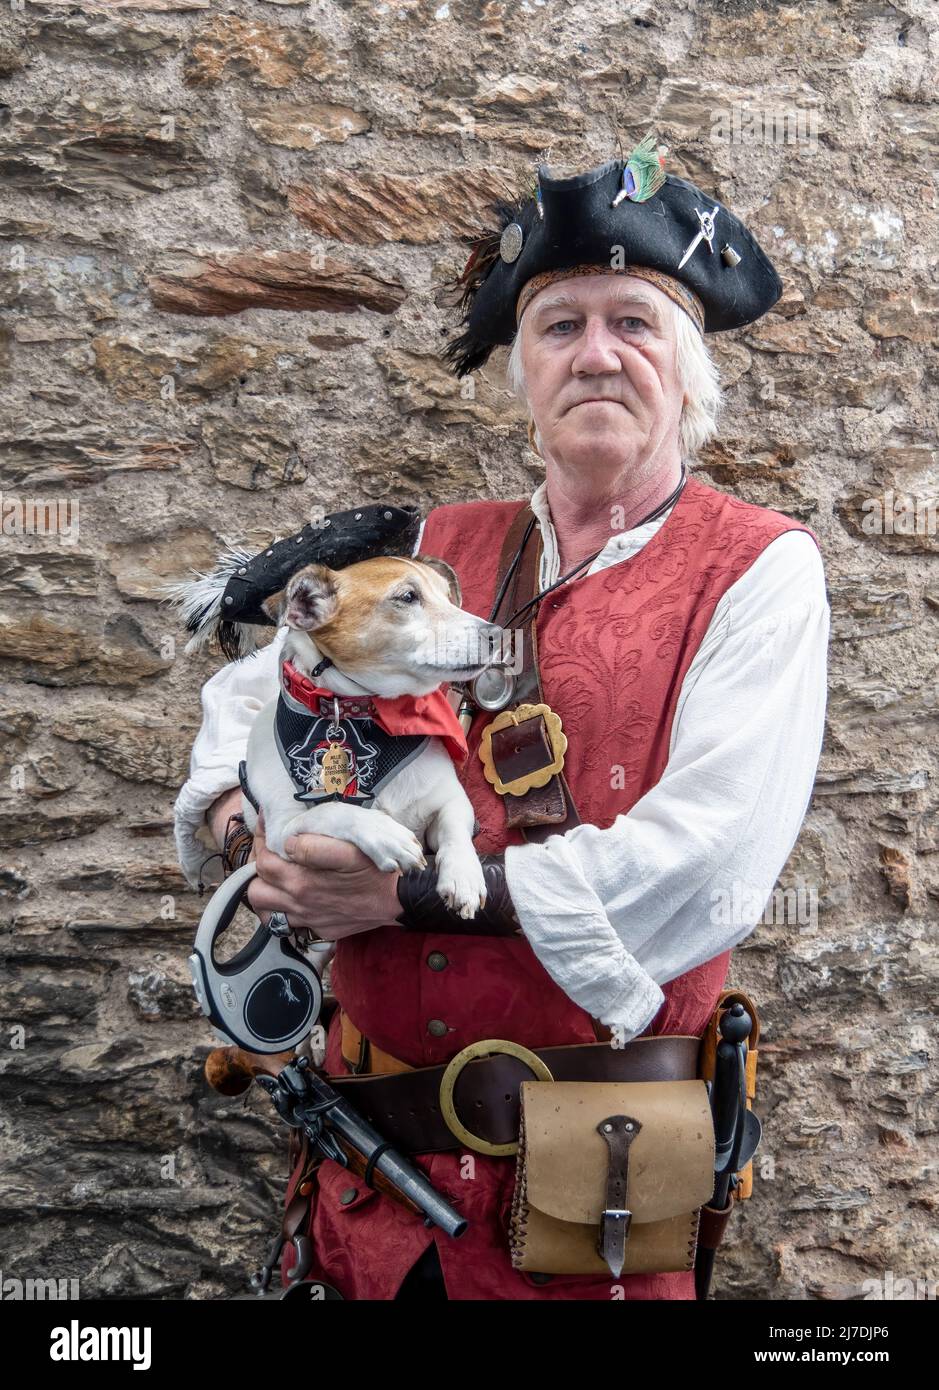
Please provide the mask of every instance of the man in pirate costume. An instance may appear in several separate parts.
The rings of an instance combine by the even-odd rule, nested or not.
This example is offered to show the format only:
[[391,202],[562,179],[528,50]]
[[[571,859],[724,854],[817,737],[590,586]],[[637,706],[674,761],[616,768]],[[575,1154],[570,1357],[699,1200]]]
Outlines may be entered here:
[[[773,307],[782,283],[754,237],[724,204],[670,173],[648,138],[631,155],[567,178],[544,167],[516,205],[499,204],[499,226],[476,240],[461,278],[463,329],[445,351],[458,376],[482,366],[496,345],[512,345],[509,379],[531,411],[530,438],[545,460],[545,480],[526,501],[477,501],[437,507],[427,518],[414,551],[443,559],[457,571],[465,609],[523,635],[524,660],[513,678],[494,669],[468,689],[461,711],[469,752],[459,771],[477,816],[489,894],[485,909],[469,924],[449,915],[434,891],[433,869],[383,875],[351,847],[313,835],[288,842],[289,865],[255,842],[259,873],[247,897],[260,917],[283,910],[292,926],[337,942],[331,984],[339,1003],[327,1033],[326,1075],[385,1075],[405,1102],[412,1069],[441,1067],[480,1039],[507,1039],[527,1050],[569,1046],[617,1056],[632,1039],[704,1034],[725,984],[731,949],[752,930],[797,837],[811,794],[823,733],[829,612],[819,548],[811,531],[786,516],[721,493],[695,478],[687,465],[713,431],[719,388],[703,335],[747,326]],[[461,1240],[449,1240],[328,1159],[308,1182],[295,1172],[287,1203],[309,1193],[310,1273],[352,1298],[610,1299],[612,1282],[626,1299],[693,1299],[691,1271],[554,1275],[513,1267],[508,1240],[516,1161],[473,1144],[474,1114],[462,1114],[447,1145],[439,1122],[415,1160],[470,1223]],[[238,771],[253,714],[278,690],[282,628],[267,648],[218,672],[203,688],[205,718],[176,808],[179,822],[207,822],[219,845],[239,802]],[[521,1061],[513,1088],[532,1073]]]

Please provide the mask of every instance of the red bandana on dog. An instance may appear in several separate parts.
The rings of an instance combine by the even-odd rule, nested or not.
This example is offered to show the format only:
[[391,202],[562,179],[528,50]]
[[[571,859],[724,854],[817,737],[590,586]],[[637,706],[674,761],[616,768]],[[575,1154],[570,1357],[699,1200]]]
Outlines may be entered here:
[[335,700],[339,701],[340,717],[372,718],[389,735],[427,735],[441,738],[454,763],[462,763],[469,754],[466,737],[443,689],[418,697],[406,695],[390,698],[372,695],[342,696],[317,685],[308,677],[299,672],[289,660],[284,660],[281,670],[283,689],[295,700],[316,714],[332,714]]

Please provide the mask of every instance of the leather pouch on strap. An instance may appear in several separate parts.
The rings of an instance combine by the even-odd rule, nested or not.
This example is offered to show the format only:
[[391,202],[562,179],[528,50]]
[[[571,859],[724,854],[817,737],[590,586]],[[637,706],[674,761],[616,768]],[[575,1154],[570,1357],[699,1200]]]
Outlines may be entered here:
[[[712,1195],[714,1176],[714,1132],[705,1084],[701,1080],[637,1082],[522,1082],[520,1139],[510,1232],[511,1261],[516,1269],[562,1274],[643,1273],[687,1271],[693,1269],[700,1210]],[[600,1130],[618,1117],[635,1125],[627,1144],[611,1144]],[[628,1217],[610,1216],[624,1210]]]
[[553,752],[547,734],[543,717],[539,715],[515,725],[510,725],[493,733],[491,737],[493,760],[503,782],[509,782],[546,767],[552,762]]
[[[580,817],[563,772],[559,770],[521,794],[502,792],[507,829],[519,828],[526,840],[542,841],[553,833],[560,833],[580,823]],[[492,733],[488,750],[482,745],[481,752],[488,755],[492,769],[503,785],[554,765],[558,752],[544,717],[538,715]],[[514,707],[545,705],[538,666],[536,608],[531,609],[519,619],[517,628],[522,644],[522,659],[513,700]],[[502,621],[537,594],[542,542],[539,529],[530,538],[496,619]],[[517,514],[505,535],[498,571],[500,578],[506,573],[533,513],[527,503]]]

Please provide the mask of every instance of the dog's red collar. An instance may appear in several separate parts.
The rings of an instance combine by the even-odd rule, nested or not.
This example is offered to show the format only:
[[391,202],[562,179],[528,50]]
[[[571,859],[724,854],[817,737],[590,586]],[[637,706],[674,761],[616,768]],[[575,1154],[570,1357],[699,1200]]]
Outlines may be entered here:
[[338,696],[325,688],[317,685],[307,676],[297,670],[289,660],[284,660],[281,668],[282,686],[291,697],[318,715],[332,715],[334,711],[334,701],[338,699],[340,717],[372,717],[372,697],[366,694],[358,697]]
[[455,763],[462,762],[468,755],[466,737],[442,687],[429,695],[417,697],[405,695],[393,698],[372,695],[354,696],[340,696],[317,684],[297,670],[288,659],[281,663],[281,683],[285,692],[317,716],[334,716],[335,702],[339,703],[339,718],[367,718],[373,720],[388,733],[394,735],[426,734],[441,738]]

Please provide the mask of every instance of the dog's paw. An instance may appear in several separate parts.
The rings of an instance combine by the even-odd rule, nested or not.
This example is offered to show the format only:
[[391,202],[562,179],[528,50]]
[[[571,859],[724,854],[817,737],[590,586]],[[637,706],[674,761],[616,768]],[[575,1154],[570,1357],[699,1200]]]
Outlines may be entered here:
[[475,857],[464,862],[446,858],[442,861],[438,852],[437,861],[438,874],[436,882],[437,892],[450,910],[455,912],[465,920],[471,920],[485,905],[487,894],[486,884],[481,865]]
[[265,832],[265,848],[282,858],[289,861],[289,857],[286,852],[284,845],[286,837],[286,832],[280,827]]
[[427,865],[424,849],[414,833],[382,813],[378,813],[384,823],[369,827],[368,835],[362,840],[360,847],[373,861],[380,870],[389,871],[397,869],[403,873],[413,868],[424,869]]

